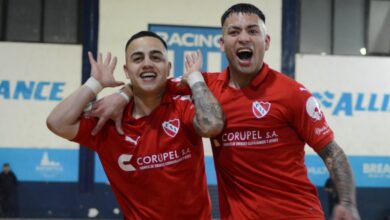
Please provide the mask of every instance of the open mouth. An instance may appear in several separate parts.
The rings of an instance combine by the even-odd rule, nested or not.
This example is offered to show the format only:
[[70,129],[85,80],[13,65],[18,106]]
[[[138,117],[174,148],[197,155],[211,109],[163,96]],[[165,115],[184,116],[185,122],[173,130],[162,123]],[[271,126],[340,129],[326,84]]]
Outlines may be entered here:
[[144,72],[146,73],[141,73],[140,78],[141,76],[141,79],[148,81],[155,79],[157,76],[157,74],[152,72]]
[[237,56],[240,60],[244,61],[248,61],[252,58],[253,54],[253,52],[249,49],[239,49],[236,54],[237,54]]

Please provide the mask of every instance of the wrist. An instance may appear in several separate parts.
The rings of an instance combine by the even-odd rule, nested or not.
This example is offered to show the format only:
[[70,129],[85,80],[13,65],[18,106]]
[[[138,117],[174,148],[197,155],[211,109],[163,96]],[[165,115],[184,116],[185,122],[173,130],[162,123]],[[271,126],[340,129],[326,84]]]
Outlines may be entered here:
[[339,202],[339,204],[345,207],[355,206],[355,202],[354,202],[350,200],[348,200],[340,199]]
[[129,103],[130,99],[130,97],[124,92],[120,90],[121,91],[116,92],[123,97],[125,99],[126,103]]
[[132,95],[132,87],[131,82],[130,84],[126,84],[118,91],[121,91],[127,95],[129,97],[133,96]]
[[192,72],[188,77],[188,80],[187,81],[190,88],[192,88],[193,85],[198,82],[205,82],[203,77],[201,73],[198,71],[194,71],[196,72]]
[[100,82],[93,77],[92,76],[83,84],[88,88],[96,95],[103,89],[103,87]]

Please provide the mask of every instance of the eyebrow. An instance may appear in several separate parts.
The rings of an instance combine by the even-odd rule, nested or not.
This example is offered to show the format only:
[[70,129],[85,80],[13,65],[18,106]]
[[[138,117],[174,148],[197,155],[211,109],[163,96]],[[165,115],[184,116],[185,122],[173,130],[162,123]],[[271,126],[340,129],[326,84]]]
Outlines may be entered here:
[[[133,53],[129,56],[131,57],[136,56],[140,56],[144,55],[144,53],[140,51],[137,51]],[[153,50],[148,53],[150,54],[158,54],[163,55],[163,52],[159,50]]]
[[132,57],[137,56],[141,56],[144,54],[142,52],[138,51],[133,53],[129,56]]
[[153,54],[154,55],[155,54],[164,55],[162,51],[158,50],[153,50],[149,52],[149,54]]
[[[242,29],[242,27],[237,25],[234,25],[227,27],[227,29]],[[261,27],[257,24],[252,24],[250,25],[249,25],[243,28],[246,28],[244,29],[249,28],[254,28]]]
[[247,26],[247,28],[259,28],[261,27],[257,24],[255,24]]

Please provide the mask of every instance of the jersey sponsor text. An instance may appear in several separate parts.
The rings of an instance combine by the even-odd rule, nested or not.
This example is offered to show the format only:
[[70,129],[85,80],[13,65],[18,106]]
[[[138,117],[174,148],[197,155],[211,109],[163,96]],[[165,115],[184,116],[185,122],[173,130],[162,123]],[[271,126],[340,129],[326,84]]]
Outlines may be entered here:
[[241,131],[229,132],[223,133],[221,138],[222,142],[222,146],[247,146],[260,145],[274,143],[278,142],[278,136],[276,132],[277,131],[272,131],[260,132],[260,130],[247,130],[245,131]]

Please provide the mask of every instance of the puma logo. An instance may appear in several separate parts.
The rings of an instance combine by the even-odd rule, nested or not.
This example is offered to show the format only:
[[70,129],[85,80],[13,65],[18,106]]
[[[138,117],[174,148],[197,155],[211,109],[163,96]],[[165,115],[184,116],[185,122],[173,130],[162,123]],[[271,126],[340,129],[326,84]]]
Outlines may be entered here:
[[135,140],[129,136],[125,136],[125,139],[127,142],[134,143],[132,144],[137,145],[140,138],[140,136],[138,136]]

